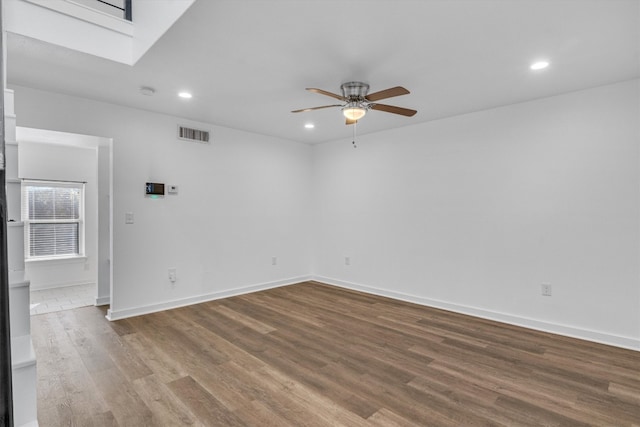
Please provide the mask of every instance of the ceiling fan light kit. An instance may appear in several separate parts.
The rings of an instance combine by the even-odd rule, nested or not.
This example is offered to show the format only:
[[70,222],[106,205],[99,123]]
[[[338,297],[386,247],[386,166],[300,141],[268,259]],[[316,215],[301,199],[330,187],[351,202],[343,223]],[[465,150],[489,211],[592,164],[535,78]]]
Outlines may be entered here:
[[337,104],[301,109],[291,111],[294,113],[304,112],[333,107],[340,107],[346,119],[346,125],[355,124],[359,120],[371,109],[410,117],[416,114],[416,110],[376,103],[375,101],[411,93],[407,89],[398,86],[370,94],[368,94],[369,88],[368,84],[361,82],[347,82],[340,86],[342,95],[335,94],[321,89],[313,88],[307,88],[307,90],[313,92],[334,98],[343,102],[343,104]]
[[356,121],[362,118],[366,113],[366,109],[356,104],[354,105],[348,105],[343,107],[342,111],[345,118],[351,121]]

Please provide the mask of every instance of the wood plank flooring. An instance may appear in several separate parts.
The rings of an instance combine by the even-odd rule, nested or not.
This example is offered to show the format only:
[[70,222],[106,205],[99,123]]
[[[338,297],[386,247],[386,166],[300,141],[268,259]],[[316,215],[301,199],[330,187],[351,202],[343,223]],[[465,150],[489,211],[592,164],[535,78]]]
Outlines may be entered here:
[[511,426],[640,426],[640,353],[534,331],[311,282],[299,284],[109,323],[102,308],[90,307],[33,316],[32,327],[38,362],[38,418],[41,426],[385,426],[459,426],[482,425]]

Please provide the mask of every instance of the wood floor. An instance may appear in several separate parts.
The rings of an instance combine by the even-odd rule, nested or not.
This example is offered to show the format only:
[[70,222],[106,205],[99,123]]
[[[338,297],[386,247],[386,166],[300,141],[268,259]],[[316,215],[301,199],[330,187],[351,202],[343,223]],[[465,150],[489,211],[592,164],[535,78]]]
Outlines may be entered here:
[[300,426],[469,426],[473,425],[538,426],[640,426],[640,353],[552,335],[310,282],[114,322],[105,321],[103,309],[89,307],[35,316],[31,319],[38,362],[38,418],[41,426]]

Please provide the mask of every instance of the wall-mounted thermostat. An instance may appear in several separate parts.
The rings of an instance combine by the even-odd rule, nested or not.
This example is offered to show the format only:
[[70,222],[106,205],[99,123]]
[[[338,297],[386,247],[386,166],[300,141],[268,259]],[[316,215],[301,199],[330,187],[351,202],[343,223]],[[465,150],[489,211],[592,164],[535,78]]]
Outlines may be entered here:
[[176,185],[168,185],[168,194],[177,195],[178,193],[178,186]]
[[153,198],[164,197],[165,193],[165,184],[163,183],[153,183],[147,182],[145,185],[145,196],[148,197]]

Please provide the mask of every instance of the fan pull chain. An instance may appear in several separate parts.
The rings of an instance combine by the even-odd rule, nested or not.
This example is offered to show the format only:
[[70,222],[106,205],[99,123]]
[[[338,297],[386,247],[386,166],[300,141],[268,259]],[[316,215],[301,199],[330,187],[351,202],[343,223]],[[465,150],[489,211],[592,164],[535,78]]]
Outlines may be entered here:
[[353,141],[352,139],[353,148],[357,148],[356,141],[355,142],[356,138],[357,122],[356,120],[353,125]]

